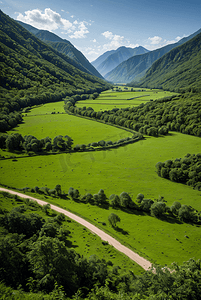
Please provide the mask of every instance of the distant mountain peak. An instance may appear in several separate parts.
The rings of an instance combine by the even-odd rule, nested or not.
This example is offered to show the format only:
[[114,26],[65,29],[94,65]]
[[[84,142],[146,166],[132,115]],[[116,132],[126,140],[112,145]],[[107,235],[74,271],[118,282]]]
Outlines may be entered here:
[[99,57],[94,61],[92,63],[100,73],[104,76],[113,69],[121,63],[131,57],[137,55],[143,54],[149,52],[149,50],[148,50],[141,46],[142,47],[137,47],[133,48],[124,46],[122,46],[118,48],[118,49],[105,52],[104,54]]
[[[109,81],[114,82],[124,83],[128,83],[132,81],[139,81],[145,74],[147,70],[151,67],[153,63],[171,50],[176,47],[183,44],[187,41],[194,37],[201,32],[201,28],[199,30],[189,36],[182,39],[176,43],[167,45],[161,48],[139,55],[137,55],[133,56],[122,62],[113,69],[103,76]],[[99,68],[97,68],[99,71],[101,73]]]

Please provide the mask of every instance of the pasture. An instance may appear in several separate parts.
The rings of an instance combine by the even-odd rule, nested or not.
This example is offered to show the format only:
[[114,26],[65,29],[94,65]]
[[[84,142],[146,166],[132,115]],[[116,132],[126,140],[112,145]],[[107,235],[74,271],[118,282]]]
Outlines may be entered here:
[[[201,153],[201,147],[199,138],[174,132],[170,132],[168,136],[155,138],[151,137],[145,137],[146,139],[120,148],[103,151],[49,155],[42,155],[30,157],[18,157],[0,161],[1,170],[0,179],[1,184],[17,188],[43,186],[54,188],[57,184],[61,185],[63,191],[67,192],[70,187],[78,189],[83,196],[87,192],[94,194],[103,189],[108,197],[112,194],[119,194],[124,191],[129,193],[134,201],[138,193],[143,193],[146,198],[157,199],[162,195],[167,202],[167,206],[176,201],[189,205],[201,211],[201,193],[187,186],[169,181],[157,176],[155,166],[157,162],[183,157],[188,153]],[[164,264],[169,264],[174,261],[181,263],[192,257],[200,259],[200,227],[169,220],[161,220],[142,214],[132,214],[119,210],[99,208],[95,206],[75,202],[71,200],[53,199],[48,197],[48,201],[78,214],[105,230],[138,253],[153,262]],[[51,114],[53,107],[53,102],[31,110],[24,119],[23,123],[12,132],[18,132],[23,135],[31,134],[39,138],[48,136],[53,137],[60,134],[71,136],[76,144],[89,143],[102,139],[114,141],[125,136],[129,136],[128,132],[111,126],[61,113]],[[121,220],[118,231],[109,226],[108,217],[111,212],[117,213]],[[55,110],[61,109],[62,103],[56,103]],[[98,222],[106,222],[106,227]],[[98,249],[94,249],[99,256]],[[82,248],[83,254],[87,252]]]
[[47,136],[53,139],[55,136],[60,135],[64,136],[67,135],[71,137],[74,142],[74,146],[77,144],[86,144],[99,141],[103,139],[106,141],[110,141],[114,142],[125,137],[131,137],[133,134],[121,129],[94,121],[69,115],[65,113],[61,114],[56,113],[56,114],[45,113],[46,110],[48,112],[49,107],[47,105],[43,107],[38,107],[34,109],[24,117],[24,123],[20,125],[13,130],[9,131],[10,134],[18,132],[22,134],[23,136],[28,135],[32,135],[39,139],[41,139]]
[[141,103],[145,103],[151,100],[154,100],[174,95],[176,95],[176,93],[154,89],[137,89],[132,88],[132,92],[130,87],[126,88],[129,90],[125,90],[125,87],[120,87],[122,91],[117,93],[116,89],[103,92],[95,99],[89,99],[82,101],[77,102],[76,105],[78,107],[88,106],[92,107],[95,111],[104,110],[110,110],[115,107],[118,108],[123,108],[137,106],[141,104]]

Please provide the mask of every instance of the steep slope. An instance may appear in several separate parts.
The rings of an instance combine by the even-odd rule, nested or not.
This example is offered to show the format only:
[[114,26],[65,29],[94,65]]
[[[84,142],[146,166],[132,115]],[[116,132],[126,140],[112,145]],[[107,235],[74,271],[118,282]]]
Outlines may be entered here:
[[86,72],[86,69],[80,65],[79,66],[83,71],[77,68],[78,63],[71,59],[67,56],[58,52],[41,41],[15,21],[7,16],[0,10],[0,63],[1,67],[0,78],[0,92],[1,96],[0,103],[0,121],[3,124],[0,130],[5,131],[6,124],[14,128],[13,121],[10,125],[8,116],[11,112],[19,110],[21,108],[38,104],[62,100],[67,96],[78,94],[87,94],[105,90],[108,86],[107,82]]
[[97,68],[97,69],[103,76],[105,75],[121,63],[126,60],[133,56],[143,54],[149,52],[148,50],[140,46],[135,48],[128,48],[124,46],[119,48],[115,51],[115,52],[109,55]]
[[56,50],[66,55],[77,62],[77,63],[81,65],[93,75],[94,75],[102,79],[104,78],[102,76],[94,67],[81,52],[74,47],[72,43],[67,40],[61,38],[55,34],[46,30],[40,30],[34,27],[20,21],[17,22],[26,29],[35,35],[39,39],[55,49]]
[[158,59],[174,48],[185,43],[187,41],[194,37],[201,32],[201,29],[189,36],[180,40],[178,43],[168,45],[164,47],[149,52],[145,54],[134,56],[127,60],[123,62],[110,72],[105,75],[105,78],[110,81],[115,82],[127,83],[133,81],[133,80],[138,81],[144,76],[146,72],[157,59]]
[[182,45],[177,47],[173,49],[155,62],[152,66],[147,72],[140,82],[140,85],[144,87],[161,88],[166,89],[164,90],[186,91],[190,90],[195,91],[201,91],[201,33],[195,37]]

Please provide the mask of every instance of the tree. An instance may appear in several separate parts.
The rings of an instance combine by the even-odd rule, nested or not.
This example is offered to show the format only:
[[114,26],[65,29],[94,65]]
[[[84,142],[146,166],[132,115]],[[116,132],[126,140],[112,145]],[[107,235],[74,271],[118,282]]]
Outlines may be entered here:
[[73,188],[74,187],[70,187],[68,193],[69,196],[74,200],[78,199],[79,195],[79,191],[78,190]]
[[78,286],[77,285],[76,267],[75,260],[75,252],[71,250],[67,250],[65,243],[56,238],[47,237],[44,235],[36,239],[38,240],[30,245],[30,250],[27,255],[28,259],[31,266],[31,270],[35,276],[37,285],[39,290],[43,290],[48,293],[52,291],[56,282],[60,286],[64,286],[66,292],[70,295],[75,292]]
[[144,199],[144,195],[141,193],[138,194],[136,200],[137,198],[137,202],[142,203],[140,202]]
[[147,133],[150,137],[151,136],[157,137],[158,135],[158,129],[156,127],[152,127],[147,129]]
[[155,217],[161,217],[163,213],[165,213],[166,204],[163,202],[154,202],[151,206],[151,215]]
[[146,212],[149,212],[151,207],[154,202],[153,200],[149,199],[143,199],[140,203],[140,209]]
[[60,196],[62,193],[61,189],[61,185],[56,185],[55,189],[58,196]]
[[109,197],[110,201],[110,202],[113,208],[120,207],[121,205],[120,199],[118,195],[113,194]]
[[128,208],[131,201],[132,201],[131,198],[128,193],[124,192],[122,192],[119,197],[120,199],[121,206],[125,208]]
[[110,224],[112,227],[116,227],[116,223],[119,222],[120,222],[120,217],[113,213],[112,213],[108,216],[108,220]]
[[182,221],[187,222],[192,221],[196,221],[196,215],[193,208],[187,205],[182,205],[178,210],[178,216]]

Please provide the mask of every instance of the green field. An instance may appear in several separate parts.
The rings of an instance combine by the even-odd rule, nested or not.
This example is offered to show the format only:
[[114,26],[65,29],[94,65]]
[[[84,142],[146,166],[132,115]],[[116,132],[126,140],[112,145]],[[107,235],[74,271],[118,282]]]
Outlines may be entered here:
[[133,133],[130,133],[124,130],[97,122],[82,118],[79,118],[72,115],[65,114],[57,114],[33,115],[29,114],[24,119],[24,123],[20,125],[9,133],[13,133],[20,132],[23,136],[31,134],[32,135],[39,139],[43,138],[47,136],[53,139],[55,136],[60,135],[64,136],[67,135],[71,137],[74,142],[74,146],[77,144],[86,144],[99,141],[103,139],[106,141],[111,140],[113,142],[125,137],[131,137]]
[[[188,153],[201,153],[201,146],[199,138],[174,132],[170,132],[168,136],[156,138],[152,137],[145,137],[145,140],[116,149],[104,151],[76,153],[70,154],[44,155],[29,157],[18,157],[14,159],[0,160],[1,169],[0,180],[2,184],[17,188],[43,186],[54,188],[58,183],[66,193],[71,186],[79,190],[82,195],[88,192],[95,194],[102,188],[108,197],[113,193],[118,194],[124,191],[129,193],[135,202],[138,193],[143,193],[146,198],[157,199],[162,195],[170,206],[175,200],[201,210],[201,193],[187,186],[158,177],[155,170],[156,162],[183,157]],[[144,214],[130,214],[120,210],[104,209],[67,200],[49,199],[53,202],[82,216],[111,234],[140,254],[153,262],[168,264],[174,261],[181,263],[192,257],[200,259],[200,227],[166,220],[162,221]],[[71,136],[76,143],[89,143],[93,141],[112,139],[113,141],[124,136],[129,136],[128,132],[100,123],[64,114],[51,114],[53,107],[53,103],[32,109],[24,119],[23,123],[12,132],[19,132],[23,135],[31,134],[39,138],[48,136],[53,137],[60,134]],[[122,220],[118,226],[129,234],[123,234],[110,227],[108,223],[108,216],[112,211],[118,214]],[[62,103],[55,103],[57,111],[62,107]],[[107,226],[102,226],[98,221],[105,222]]]
[[[90,99],[82,101],[77,102],[76,105],[78,107],[88,106],[92,107],[95,111],[102,110],[110,110],[115,107],[117,108],[121,108],[137,106],[142,103],[145,103],[151,100],[155,100],[161,98],[167,97],[169,96],[176,95],[176,93],[174,93],[166,91],[158,90],[146,89],[140,90],[142,89],[134,89],[134,87],[132,92],[130,87],[128,87],[126,91],[124,87],[120,87],[122,90],[122,92],[116,92],[116,90],[111,90],[103,92],[95,99],[94,100]],[[131,100],[129,100],[131,98],[135,98]]]

